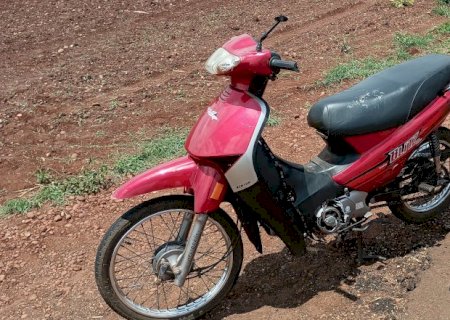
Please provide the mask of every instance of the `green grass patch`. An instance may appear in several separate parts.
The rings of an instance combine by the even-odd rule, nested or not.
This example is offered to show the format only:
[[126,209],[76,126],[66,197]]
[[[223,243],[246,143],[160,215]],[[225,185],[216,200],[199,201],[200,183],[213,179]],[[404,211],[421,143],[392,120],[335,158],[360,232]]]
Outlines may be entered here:
[[274,127],[279,125],[281,124],[281,120],[278,116],[273,114],[269,114],[269,117],[267,121],[267,125],[270,127]]
[[11,215],[9,214],[20,213],[24,213],[28,211],[34,207],[32,202],[30,200],[21,198],[16,198],[18,199],[13,199],[5,202],[3,206],[0,207],[0,216]]
[[450,17],[450,0],[437,0],[437,5],[432,11],[433,13],[437,15],[446,17]]
[[419,49],[424,49],[428,47],[433,41],[434,37],[432,33],[428,33],[425,35],[420,35],[404,33],[396,33],[394,36],[394,45],[397,49],[397,59],[400,61],[406,60],[411,58],[411,53],[414,49],[416,51]]
[[113,168],[114,173],[120,175],[135,174],[159,163],[165,160],[179,156],[185,153],[184,144],[187,134],[186,130],[175,130],[171,129],[166,131],[165,133],[149,141],[142,144],[140,152],[134,155],[125,155],[119,158]]
[[40,169],[35,173],[37,183],[45,185],[51,183],[51,182],[53,179],[52,175],[49,170],[44,169]]
[[444,4],[446,5],[439,5],[432,10],[432,12],[440,16],[449,17],[450,17],[450,8],[448,4]]
[[91,194],[96,193],[107,187],[109,183],[108,174],[108,169],[106,166],[102,166],[100,169],[96,170],[85,171],[81,174],[76,176],[71,176],[59,182],[53,184],[65,194],[63,195],[76,195]]
[[38,191],[30,200],[34,208],[35,207],[41,207],[44,203],[49,202],[56,204],[63,204],[65,200],[66,194],[64,188],[62,188],[60,183],[56,182],[45,186]]
[[349,62],[341,64],[330,70],[325,76],[324,80],[320,84],[327,86],[337,83],[343,82],[345,80],[350,80],[367,77],[388,67],[395,65],[398,61],[394,59],[388,59],[382,60],[369,57],[361,60],[353,60]]
[[41,207],[45,202],[50,202],[58,204],[62,204],[67,196],[74,195],[94,194],[109,186],[111,180],[108,176],[108,167],[103,166],[97,170],[87,170],[78,175],[67,177],[58,181],[53,181],[39,189],[39,191],[30,199],[34,207]]
[[446,22],[434,29],[435,32],[439,34],[450,34],[450,22]]
[[406,50],[412,48],[426,48],[434,39],[433,35],[429,33],[425,35],[419,35],[404,33],[396,33],[394,36],[394,42],[395,46],[401,50]]
[[[44,180],[49,184],[43,185],[31,198],[19,198],[10,200],[0,207],[0,215],[5,215],[17,213],[24,213],[34,208],[40,207],[45,203],[50,202],[56,204],[63,204],[67,196],[74,195],[80,195],[97,193],[110,185],[111,180],[108,176],[108,170],[106,166],[104,166],[97,170],[85,171],[78,175],[65,178],[58,181],[52,181]],[[38,171],[38,183],[42,182],[41,171]]]

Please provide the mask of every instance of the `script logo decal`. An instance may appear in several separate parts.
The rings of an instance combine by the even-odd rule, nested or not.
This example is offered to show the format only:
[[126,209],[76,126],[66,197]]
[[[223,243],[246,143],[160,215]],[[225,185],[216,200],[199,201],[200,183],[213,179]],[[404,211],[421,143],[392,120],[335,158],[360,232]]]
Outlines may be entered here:
[[393,163],[395,161],[410,150],[421,142],[421,140],[419,137],[420,130],[419,132],[417,132],[409,139],[404,143],[398,147],[392,150],[388,153],[389,159],[389,164]]

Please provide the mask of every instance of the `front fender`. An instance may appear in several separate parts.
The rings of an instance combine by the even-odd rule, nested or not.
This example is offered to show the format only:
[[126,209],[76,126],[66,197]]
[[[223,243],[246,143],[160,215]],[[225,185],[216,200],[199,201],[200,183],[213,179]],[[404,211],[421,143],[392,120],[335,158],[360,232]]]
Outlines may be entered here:
[[166,189],[181,187],[194,191],[194,209],[196,213],[205,213],[212,212],[218,209],[226,194],[228,185],[222,171],[218,168],[197,164],[189,156],[185,156],[160,165],[136,176],[121,186],[113,193],[112,198],[117,199],[125,199],[151,192]]
[[147,193],[154,191],[172,188],[182,187],[191,188],[190,178],[197,169],[197,166],[195,162],[187,156],[185,156],[162,164],[151,169],[136,176],[121,186],[113,193],[112,198],[117,199],[124,199]]

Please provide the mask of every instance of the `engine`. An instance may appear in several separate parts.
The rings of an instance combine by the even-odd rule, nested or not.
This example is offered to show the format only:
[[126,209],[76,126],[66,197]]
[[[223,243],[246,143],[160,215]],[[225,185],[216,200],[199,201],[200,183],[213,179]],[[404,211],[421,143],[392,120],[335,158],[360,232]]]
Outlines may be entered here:
[[367,193],[359,191],[353,191],[349,192],[347,191],[345,195],[326,202],[316,212],[317,225],[321,231],[327,234],[338,233],[345,231],[352,227],[360,224],[371,215],[370,210],[366,203]]

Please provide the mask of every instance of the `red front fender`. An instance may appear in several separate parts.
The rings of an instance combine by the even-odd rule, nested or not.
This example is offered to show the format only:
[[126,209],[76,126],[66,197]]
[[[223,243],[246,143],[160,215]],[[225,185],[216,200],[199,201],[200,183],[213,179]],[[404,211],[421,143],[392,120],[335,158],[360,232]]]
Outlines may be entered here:
[[223,173],[219,170],[210,166],[199,165],[187,156],[185,156],[160,165],[136,176],[121,186],[113,193],[112,198],[117,199],[125,199],[151,192],[166,189],[181,187],[193,190],[195,198],[195,212],[200,213],[205,213],[215,211],[223,200],[227,189],[227,184]]
[[190,178],[193,172],[197,170],[197,166],[195,162],[187,156],[185,156],[166,163],[164,163],[136,176],[121,186],[113,193],[112,197],[115,199],[122,199],[129,198],[154,191],[171,188],[182,187],[191,188]]

